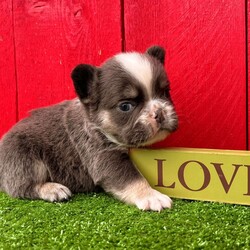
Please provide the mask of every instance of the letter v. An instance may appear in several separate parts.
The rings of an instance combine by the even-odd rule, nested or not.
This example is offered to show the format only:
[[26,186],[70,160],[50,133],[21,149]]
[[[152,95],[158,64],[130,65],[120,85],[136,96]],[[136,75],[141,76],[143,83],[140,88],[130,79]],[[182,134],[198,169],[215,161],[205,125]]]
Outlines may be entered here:
[[221,167],[224,164],[220,163],[210,163],[214,166],[219,178],[226,193],[228,193],[229,190],[238,171],[239,167],[240,167],[243,165],[231,164],[235,167],[234,172],[230,181],[231,182],[227,182],[227,181]]

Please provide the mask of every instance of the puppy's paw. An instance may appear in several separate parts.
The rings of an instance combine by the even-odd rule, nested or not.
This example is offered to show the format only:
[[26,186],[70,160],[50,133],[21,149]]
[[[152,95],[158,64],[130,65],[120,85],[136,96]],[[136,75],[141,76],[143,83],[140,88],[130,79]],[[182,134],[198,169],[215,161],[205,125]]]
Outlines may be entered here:
[[71,191],[66,187],[58,183],[48,182],[46,183],[41,185],[37,185],[36,189],[40,199],[46,200],[52,202],[65,201],[69,199],[72,195]]
[[171,208],[172,204],[172,201],[168,196],[161,193],[153,189],[152,189],[147,191],[149,192],[143,195],[143,196],[138,198],[135,200],[135,204],[139,209],[144,210],[149,210],[161,212],[160,211],[166,208]]
[[161,193],[151,188],[146,180],[142,178],[142,179],[136,181],[130,184],[125,188],[121,191],[112,192],[115,196],[129,204],[133,204],[137,206],[139,209],[144,210],[160,211],[166,208],[171,208],[172,204],[172,201],[168,196]]

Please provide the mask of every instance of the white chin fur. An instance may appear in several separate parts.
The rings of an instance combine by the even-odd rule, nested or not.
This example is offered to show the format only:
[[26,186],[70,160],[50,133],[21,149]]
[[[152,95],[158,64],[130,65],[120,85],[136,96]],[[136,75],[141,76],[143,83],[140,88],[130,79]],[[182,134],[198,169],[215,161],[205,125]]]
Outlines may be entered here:
[[157,132],[155,136],[151,138],[147,141],[144,143],[143,143],[140,145],[138,146],[148,146],[153,144],[157,142],[159,142],[163,140],[169,135],[170,135],[170,132],[166,130],[162,130],[158,132]]

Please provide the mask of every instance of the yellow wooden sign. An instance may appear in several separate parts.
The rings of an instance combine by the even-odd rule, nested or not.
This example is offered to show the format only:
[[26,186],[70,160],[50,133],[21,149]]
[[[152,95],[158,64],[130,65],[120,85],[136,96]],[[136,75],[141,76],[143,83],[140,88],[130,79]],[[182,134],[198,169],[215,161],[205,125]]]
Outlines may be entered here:
[[160,149],[156,150],[142,149],[132,149],[130,152],[130,157],[141,173],[148,181],[152,187],[163,193],[173,197],[198,200],[203,200],[250,205],[250,152],[246,151],[218,150],[192,149],[182,148],[172,148],[168,149]]

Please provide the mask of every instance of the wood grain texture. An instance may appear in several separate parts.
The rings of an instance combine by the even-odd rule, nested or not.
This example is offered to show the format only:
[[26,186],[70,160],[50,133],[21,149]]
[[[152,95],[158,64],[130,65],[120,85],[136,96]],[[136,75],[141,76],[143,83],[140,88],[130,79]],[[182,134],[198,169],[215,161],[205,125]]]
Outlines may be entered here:
[[112,2],[112,8],[103,0],[96,1],[90,0],[86,1],[80,0],[73,1],[69,0],[47,0],[43,1],[31,0],[18,0],[14,2],[14,14],[16,37],[17,73],[18,84],[19,118],[26,116],[28,110],[58,102],[75,96],[72,84],[70,77],[70,73],[74,66],[80,63],[84,63],[99,64],[108,57],[121,50],[120,6],[120,2],[116,0]]
[[174,146],[229,149],[246,149],[246,77],[245,54],[245,8],[244,1],[234,0],[227,1],[217,0],[206,0],[202,1],[190,0],[184,1],[166,0],[150,0],[140,1],[124,0],[126,50],[139,50],[143,51],[152,44],[158,44],[164,46],[167,50],[166,66],[172,86],[172,95],[180,120],[180,130],[158,146]]
[[16,121],[16,90],[15,67],[14,44],[13,24],[12,17],[12,0],[6,0],[4,1],[0,1],[0,138]]

